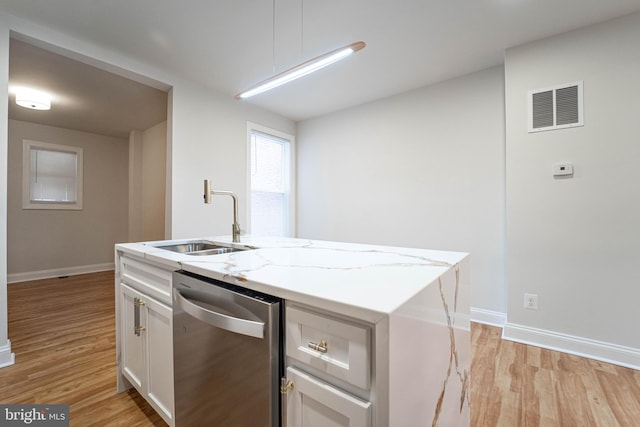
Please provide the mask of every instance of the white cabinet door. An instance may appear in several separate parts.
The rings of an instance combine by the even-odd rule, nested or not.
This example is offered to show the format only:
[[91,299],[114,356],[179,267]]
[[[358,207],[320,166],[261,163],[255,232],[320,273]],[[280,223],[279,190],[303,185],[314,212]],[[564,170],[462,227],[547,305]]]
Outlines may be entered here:
[[173,353],[172,330],[172,310],[167,306],[147,297],[146,301],[146,328],[148,363],[148,372],[147,393],[148,397],[157,410],[162,411],[167,417],[172,418],[174,397],[173,376]]
[[168,423],[172,426],[173,414],[173,367],[172,312],[171,308],[120,282],[121,312],[121,345],[122,371],[124,376],[137,388],[140,393]]
[[122,371],[124,375],[138,390],[142,390],[146,375],[146,371],[145,338],[140,331],[136,331],[136,326],[142,325],[144,321],[143,316],[145,311],[141,309],[139,301],[143,298],[142,294],[126,286],[121,284],[120,288],[121,308],[121,361]]
[[371,403],[364,401],[341,390],[304,372],[292,367],[287,367],[287,380],[293,382],[293,388],[287,394],[287,427],[371,427]]

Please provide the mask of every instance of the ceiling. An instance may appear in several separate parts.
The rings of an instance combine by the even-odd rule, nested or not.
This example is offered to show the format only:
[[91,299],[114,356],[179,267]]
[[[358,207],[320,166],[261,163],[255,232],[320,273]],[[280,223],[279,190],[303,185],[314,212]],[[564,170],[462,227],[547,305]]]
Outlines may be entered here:
[[[504,49],[640,10],[640,0],[318,0],[135,0],[88,1],[84,0],[0,0],[0,9],[10,14],[123,53],[153,66],[193,80],[231,97],[260,80],[329,50],[360,40],[366,41],[367,47],[350,58],[315,74],[242,102],[249,102],[295,120],[303,120],[477,71],[503,63]],[[53,60],[61,68],[48,74],[52,87],[68,76],[63,60]],[[90,97],[105,96],[108,102],[115,96],[115,89],[100,90],[94,83]],[[82,71],[71,80],[75,85],[86,71]],[[98,87],[110,80],[104,76],[97,80]],[[28,67],[16,71],[16,80]],[[47,55],[40,53],[29,57],[40,58]],[[10,62],[14,62],[13,42]]]
[[[131,130],[145,130],[165,120],[167,116],[167,93],[154,88],[31,45],[13,38],[10,43],[9,84],[9,118],[29,122],[83,131],[127,139]],[[52,108],[48,111],[32,110],[16,105],[14,90],[18,87],[27,87],[41,90],[51,95]]]

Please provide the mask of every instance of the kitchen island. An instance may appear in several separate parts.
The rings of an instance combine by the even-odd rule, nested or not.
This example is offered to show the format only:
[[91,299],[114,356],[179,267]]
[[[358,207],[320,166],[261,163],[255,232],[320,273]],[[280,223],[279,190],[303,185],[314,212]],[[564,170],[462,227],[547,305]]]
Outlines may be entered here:
[[[171,271],[182,270],[281,298],[286,301],[286,376],[294,385],[286,396],[288,426],[303,426],[302,413],[309,420],[333,419],[336,425],[358,425],[378,427],[427,425],[468,426],[470,417],[469,396],[470,346],[469,323],[469,259],[466,253],[284,238],[256,238],[243,235],[240,243],[233,243],[231,237],[215,237],[198,239],[245,250],[215,255],[196,256],[168,251],[159,247],[168,242],[148,242],[116,245],[116,316],[118,376],[118,392],[134,385],[169,424],[173,423],[173,396],[171,366]],[[316,352],[307,348],[308,334],[320,337],[324,332],[337,343],[328,345],[337,352]],[[136,323],[138,333],[127,333],[129,318]],[[320,400],[320,406],[306,408],[305,403]],[[343,330],[356,331],[351,335],[340,336]],[[149,337],[139,343],[135,340],[146,333]],[[346,401],[354,404],[353,413]]]

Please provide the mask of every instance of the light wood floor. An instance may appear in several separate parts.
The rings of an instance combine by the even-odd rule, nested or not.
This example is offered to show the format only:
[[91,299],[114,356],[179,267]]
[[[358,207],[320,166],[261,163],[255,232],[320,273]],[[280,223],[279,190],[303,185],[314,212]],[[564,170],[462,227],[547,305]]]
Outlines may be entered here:
[[630,369],[593,360],[499,339],[502,329],[474,323],[472,330],[471,405],[472,426],[604,427],[640,427],[640,371]]
[[116,395],[115,344],[115,315],[114,276],[113,271],[12,284],[8,284],[8,307],[9,335],[17,364],[0,369],[0,403],[70,404],[70,426],[167,426],[164,422],[136,391]]
[[[8,285],[9,334],[16,357],[16,365],[0,369],[0,403],[69,403],[71,426],[166,426],[164,422],[135,391],[115,394],[115,340],[113,272],[98,273]],[[515,427],[519,426],[562,427],[634,427],[640,425],[640,372],[574,356],[501,340],[499,328],[472,324],[471,409],[473,427]]]

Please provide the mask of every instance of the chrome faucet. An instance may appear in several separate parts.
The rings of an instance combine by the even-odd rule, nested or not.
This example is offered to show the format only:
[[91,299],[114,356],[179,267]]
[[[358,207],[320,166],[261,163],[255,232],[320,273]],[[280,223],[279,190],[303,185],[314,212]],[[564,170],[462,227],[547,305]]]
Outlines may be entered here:
[[240,235],[241,231],[240,226],[238,222],[238,215],[237,196],[233,192],[227,191],[212,190],[210,180],[206,179],[204,181],[204,202],[208,204],[212,203],[211,196],[216,195],[227,195],[232,197],[233,201],[233,214],[232,237],[232,242],[240,242]]

